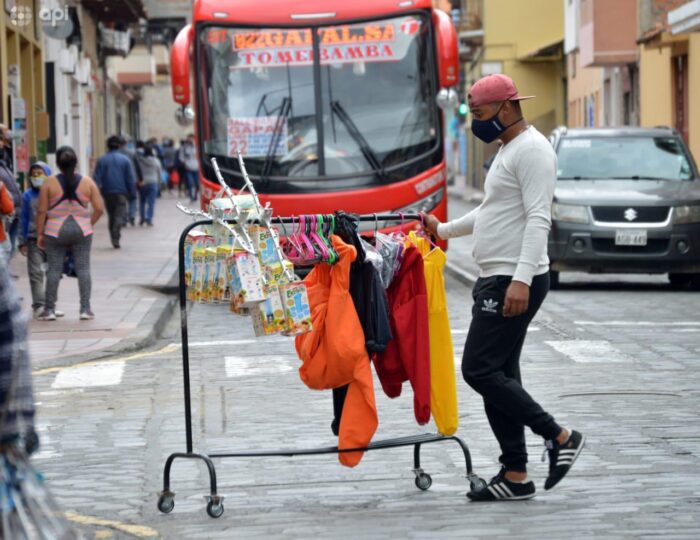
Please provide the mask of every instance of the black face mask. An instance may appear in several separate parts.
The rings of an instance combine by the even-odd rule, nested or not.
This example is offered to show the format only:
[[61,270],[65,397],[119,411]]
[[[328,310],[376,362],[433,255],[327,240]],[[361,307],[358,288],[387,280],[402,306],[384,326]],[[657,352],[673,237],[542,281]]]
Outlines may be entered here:
[[504,101],[495,114],[491,117],[485,120],[479,120],[473,119],[471,125],[472,133],[481,140],[486,143],[490,143],[497,139],[505,130],[522,120],[522,117],[506,126],[503,125],[498,118],[498,116],[505,103]]

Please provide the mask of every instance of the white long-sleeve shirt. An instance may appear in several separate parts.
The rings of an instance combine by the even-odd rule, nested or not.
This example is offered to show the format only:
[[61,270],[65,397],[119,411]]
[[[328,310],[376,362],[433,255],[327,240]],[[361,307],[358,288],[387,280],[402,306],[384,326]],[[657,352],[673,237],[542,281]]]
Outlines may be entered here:
[[515,280],[531,285],[533,277],[548,272],[547,240],[551,225],[551,210],[556,179],[556,155],[549,141],[531,125],[507,144],[501,147],[487,175],[485,183],[485,196],[482,204],[461,218],[439,225],[437,234],[443,239],[474,234],[473,256],[480,269],[480,276],[509,275]]

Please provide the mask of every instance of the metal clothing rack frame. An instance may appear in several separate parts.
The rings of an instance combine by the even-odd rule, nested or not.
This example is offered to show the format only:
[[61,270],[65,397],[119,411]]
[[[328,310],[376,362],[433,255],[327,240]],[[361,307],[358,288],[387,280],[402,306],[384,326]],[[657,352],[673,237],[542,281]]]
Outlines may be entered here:
[[[159,493],[157,507],[163,513],[169,513],[173,510],[175,493],[170,490],[170,478],[173,462],[177,459],[192,459],[202,461],[207,467],[210,479],[210,494],[205,497],[207,501],[206,511],[210,517],[219,518],[224,512],[223,501],[224,497],[218,494],[216,470],[212,459],[229,458],[283,457],[330,454],[359,451],[370,451],[409,446],[413,446],[415,484],[419,489],[424,491],[430,488],[433,479],[421,468],[420,461],[422,445],[440,442],[453,441],[459,445],[464,455],[466,467],[466,477],[470,483],[471,489],[479,489],[486,485],[483,479],[474,473],[469,449],[463,440],[455,436],[444,436],[437,434],[423,434],[387,439],[374,442],[363,448],[339,449],[338,446],[300,449],[245,450],[208,454],[194,452],[193,448],[190,365],[184,256],[185,257],[184,245],[188,234],[194,228],[215,223],[213,219],[204,219],[193,222],[184,229],[180,237],[178,250],[179,298],[181,325],[181,333],[186,439],[186,451],[172,453],[165,461],[163,491]],[[358,216],[361,222],[400,222],[420,220],[421,216],[417,214],[373,214]],[[271,221],[278,224],[293,224],[294,217],[273,217]]]

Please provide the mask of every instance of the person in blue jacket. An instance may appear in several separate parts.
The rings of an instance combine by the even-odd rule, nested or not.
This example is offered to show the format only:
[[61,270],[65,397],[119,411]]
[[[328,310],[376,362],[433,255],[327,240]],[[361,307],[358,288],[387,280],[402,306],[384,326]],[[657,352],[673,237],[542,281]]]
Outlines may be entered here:
[[[36,218],[40,189],[46,179],[52,175],[50,167],[44,162],[38,161],[31,166],[29,173],[30,186],[24,193],[22,197],[22,207],[20,227],[20,251],[27,259],[27,266],[31,289],[33,314],[36,319],[43,311],[45,299],[45,276],[44,265],[46,261],[45,253],[37,244],[37,237]],[[60,317],[65,314],[56,310],[55,314]]]
[[109,220],[109,227],[112,244],[115,249],[120,249],[121,230],[129,220],[129,201],[136,198],[136,174],[132,160],[122,153],[122,137],[114,135],[107,140],[108,153],[102,156],[97,162],[94,174],[94,179],[101,191],[105,204]]

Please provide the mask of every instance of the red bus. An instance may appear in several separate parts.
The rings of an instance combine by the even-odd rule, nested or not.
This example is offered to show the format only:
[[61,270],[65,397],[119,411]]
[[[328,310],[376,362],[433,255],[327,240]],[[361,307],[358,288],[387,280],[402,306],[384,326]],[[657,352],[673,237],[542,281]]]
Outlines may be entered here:
[[[243,186],[236,155],[240,151],[263,204],[269,200],[276,214],[331,213],[337,210],[366,214],[389,212],[429,212],[444,220],[447,212],[446,164],[444,150],[444,121],[440,106],[454,105],[458,71],[457,35],[449,15],[432,7],[431,0],[265,0],[194,0],[193,23],[180,31],[171,51],[173,100],[184,107],[194,106],[203,206],[219,191],[210,160],[215,156],[226,180],[236,190]],[[191,76],[194,82],[194,92],[189,91]]]

